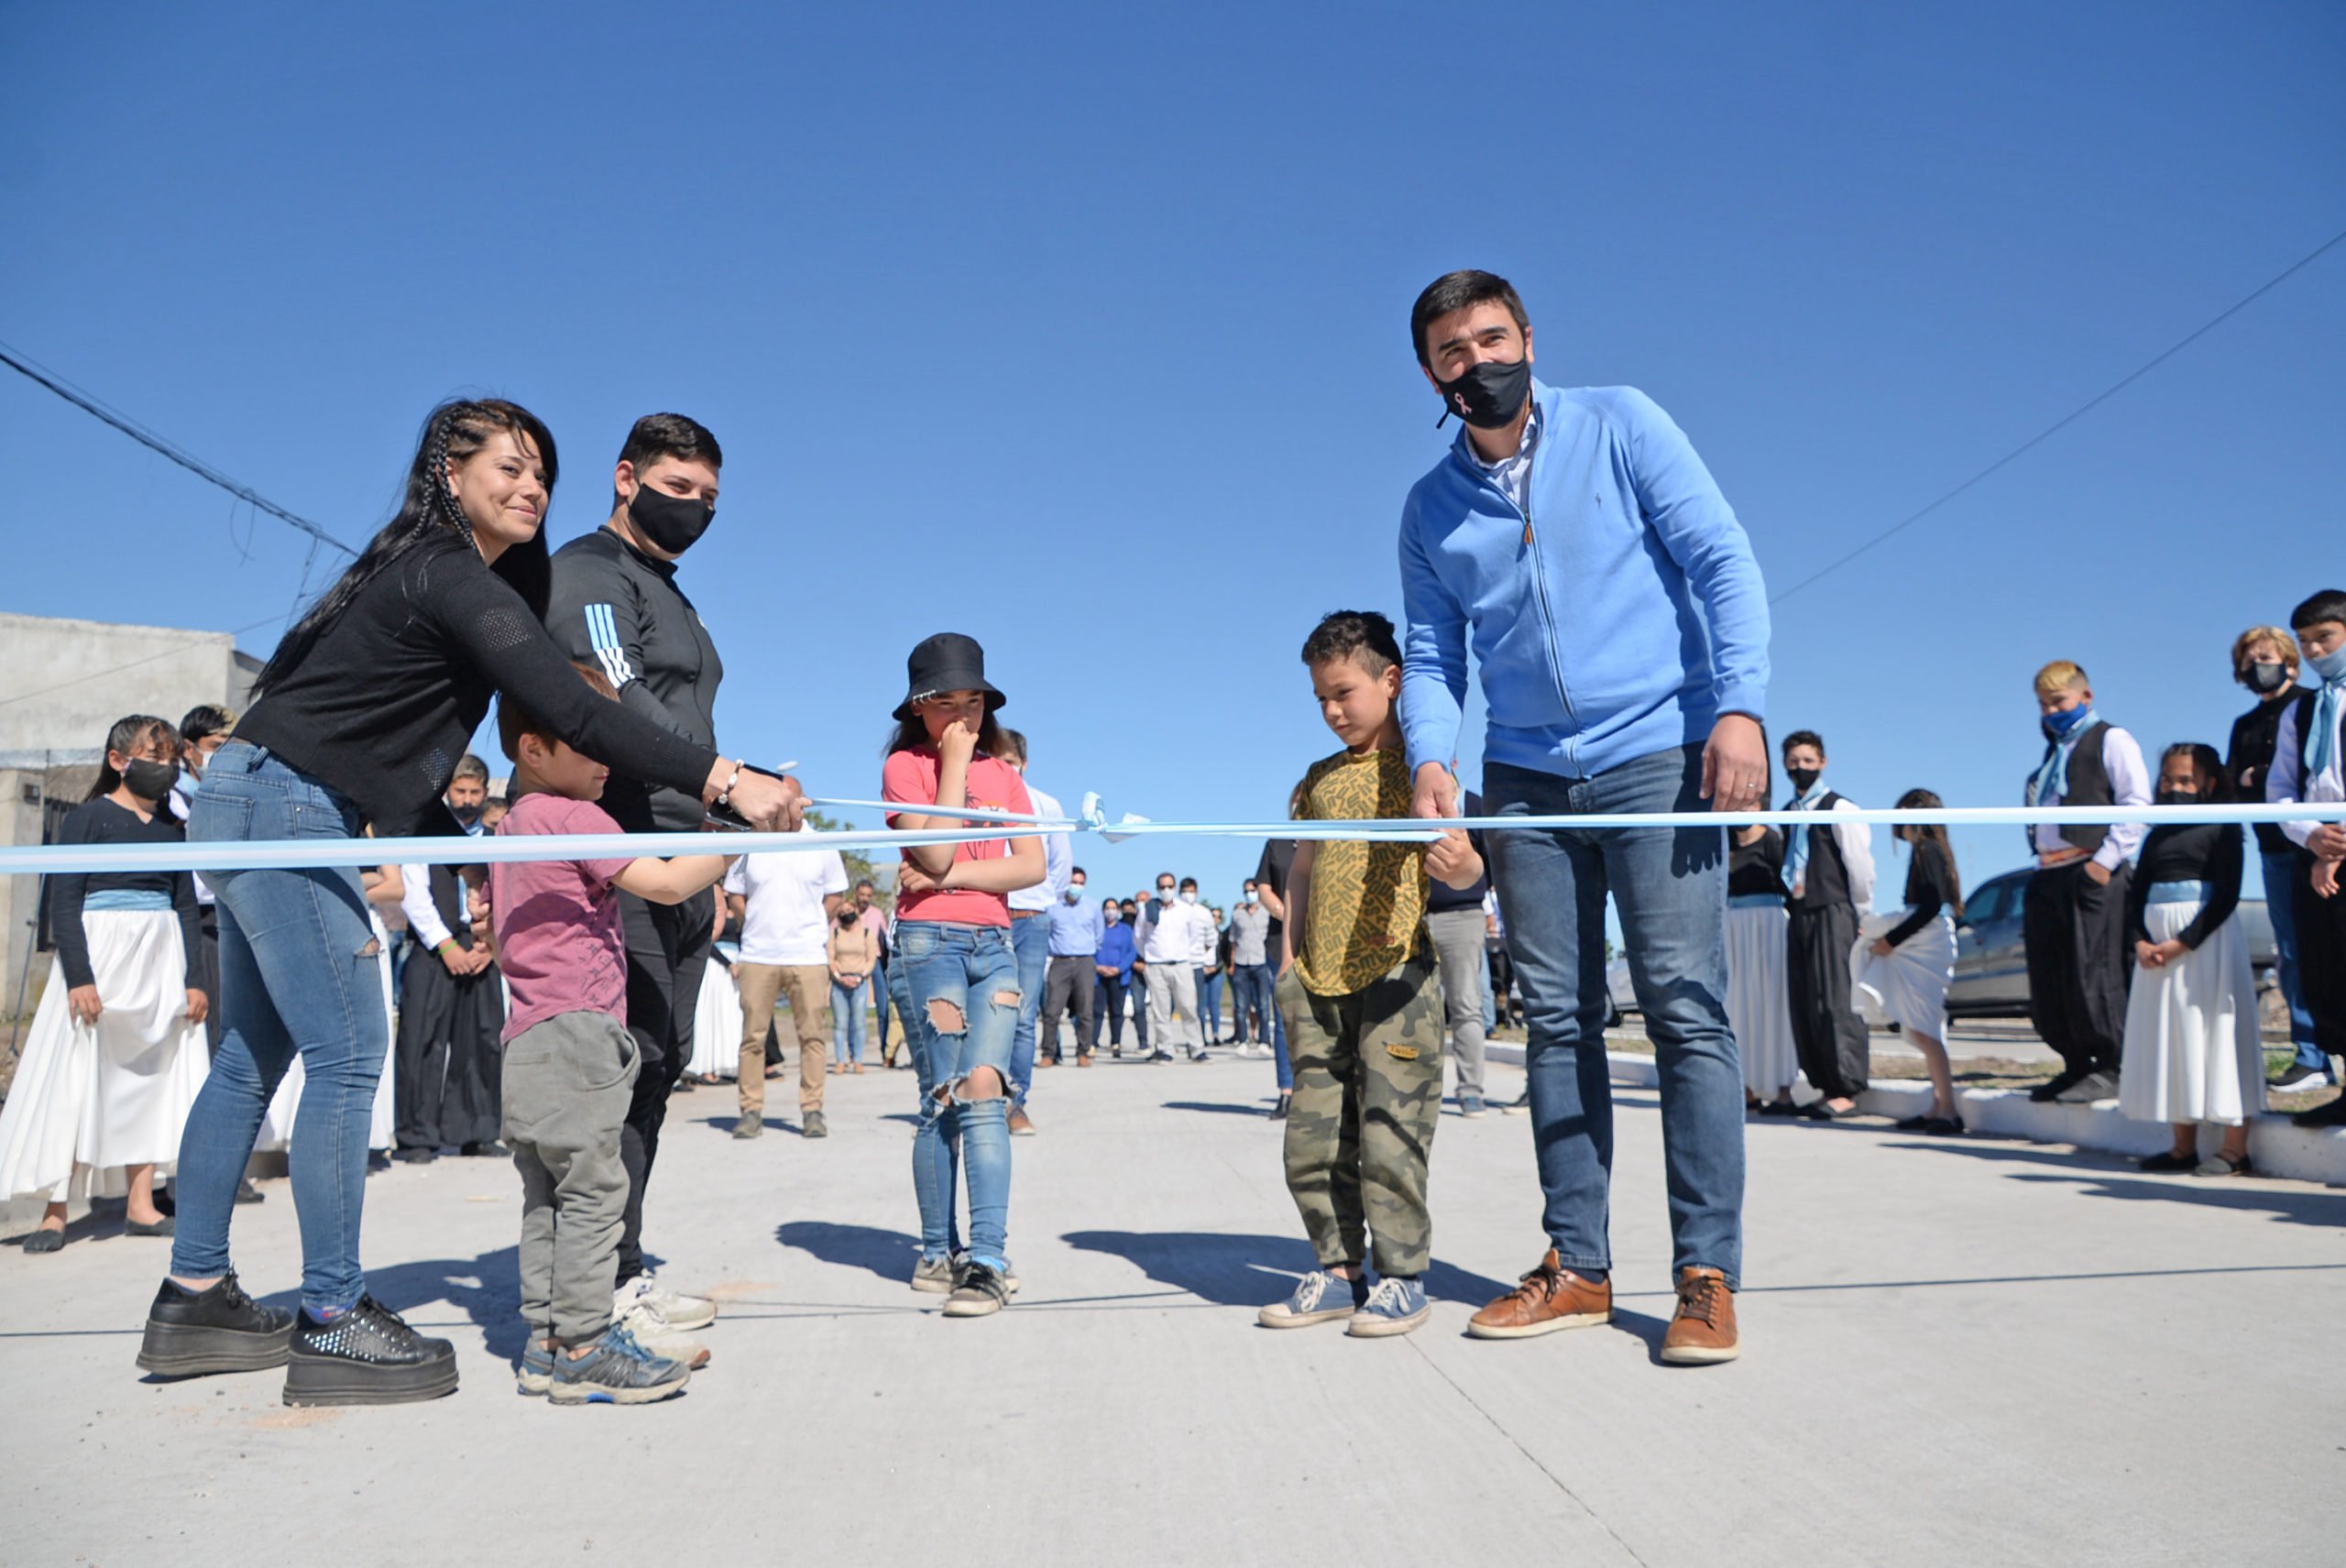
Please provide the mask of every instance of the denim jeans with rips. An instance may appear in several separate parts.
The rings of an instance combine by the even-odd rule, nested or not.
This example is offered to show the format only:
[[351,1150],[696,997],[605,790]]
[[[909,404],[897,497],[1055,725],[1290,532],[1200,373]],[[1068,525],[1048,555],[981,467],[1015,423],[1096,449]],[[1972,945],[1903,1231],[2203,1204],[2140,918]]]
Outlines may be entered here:
[[[375,938],[356,869],[235,869],[205,873],[219,903],[221,1048],[184,1126],[175,1181],[178,1212],[170,1272],[184,1278],[215,1278],[230,1269],[229,1233],[236,1195],[265,1111],[298,1050],[306,1070],[295,1138],[288,1158],[303,1257],[301,1304],[315,1313],[348,1310],[365,1291],[359,1242],[373,1100],[389,1046]],[[215,755],[192,800],[188,838],[198,843],[311,839],[327,846],[358,836],[363,819],[349,798],[257,746],[233,740]]]
[[1015,1024],[1009,1065],[1011,1102],[1014,1107],[1023,1107],[1032,1088],[1040,1013],[1049,961],[1049,920],[1046,915],[1019,919],[1014,916],[1010,933],[1023,999]]
[[[1617,911],[1632,981],[1656,1052],[1674,1270],[1697,1265],[1721,1269],[1731,1289],[1739,1286],[1744,1159],[1743,1091],[1737,1047],[1725,1010],[1727,848],[1722,828],[1702,828],[1496,831],[1488,835],[1493,873],[1528,1020],[1527,1071],[1545,1230],[1566,1268],[1609,1269],[1608,1206],[1614,1137],[1609,1075],[1603,1030],[1606,1011],[1605,912],[1608,894]],[[1484,793],[1491,816],[1700,811],[1701,746],[1692,744],[1627,762],[1591,779],[1572,779],[1487,762]]]
[[[1007,1122],[1010,1054],[1021,1002],[1016,958],[1010,933],[999,927],[908,920],[899,925],[898,961],[906,974],[907,1016],[916,1022],[926,1060],[917,1075],[926,1082],[912,1160],[925,1258],[948,1255],[953,1218],[955,1147],[968,1192],[970,1256],[1004,1270],[1011,1158]],[[981,1068],[992,1069],[1003,1085],[1003,1094],[980,1100],[965,1096],[966,1080]]]

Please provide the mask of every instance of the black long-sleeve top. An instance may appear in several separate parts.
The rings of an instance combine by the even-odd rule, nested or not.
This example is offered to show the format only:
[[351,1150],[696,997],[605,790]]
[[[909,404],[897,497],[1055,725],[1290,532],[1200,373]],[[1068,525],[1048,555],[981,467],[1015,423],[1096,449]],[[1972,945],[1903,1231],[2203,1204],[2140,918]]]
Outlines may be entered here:
[[[2234,720],[2226,754],[2225,769],[2240,799],[2253,802],[2264,801],[2266,775],[2275,753],[2280,723],[2303,688],[2292,688],[2286,697],[2259,702],[2254,708]],[[2257,823],[2253,828],[2261,853],[2290,855],[2296,848],[2275,823]]]
[[[49,916],[52,938],[69,988],[95,983],[82,914],[89,895],[108,890],[155,893],[168,896],[180,921],[189,976],[198,974],[201,928],[192,874],[182,872],[121,872],[100,873],[60,873],[48,878]],[[166,809],[145,821],[107,796],[85,802],[62,820],[55,841],[60,845],[177,844],[185,841],[183,829]]]
[[514,588],[495,575],[474,550],[452,535],[417,545],[368,584],[294,668],[274,682],[236,728],[236,738],[263,747],[350,797],[381,837],[462,831],[441,800],[466,742],[486,715],[492,695],[501,690],[582,752],[628,774],[699,795],[718,758],[714,754],[589,688]]
[[1771,826],[1748,844],[1730,839],[1728,896],[1771,895],[1781,904],[1786,896],[1782,875],[1786,850],[1782,834]]
[[1913,843],[1904,895],[1909,913],[1904,919],[1884,935],[1893,948],[1913,936],[1956,902],[1956,883],[1951,860],[1935,840],[1924,839]]
[[2178,826],[2161,825],[2151,829],[2143,841],[2129,891],[2126,928],[2129,942],[2150,941],[2145,917],[2150,888],[2159,882],[2197,882],[2206,884],[2206,898],[2200,911],[2178,936],[2187,948],[2195,950],[2237,909],[2243,877],[2245,837],[2238,824],[2198,824]]

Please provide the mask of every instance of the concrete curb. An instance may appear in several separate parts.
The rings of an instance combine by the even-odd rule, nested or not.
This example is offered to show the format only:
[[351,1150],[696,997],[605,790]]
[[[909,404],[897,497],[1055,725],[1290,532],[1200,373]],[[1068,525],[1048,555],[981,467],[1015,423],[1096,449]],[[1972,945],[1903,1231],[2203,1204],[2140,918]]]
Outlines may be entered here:
[[[2084,1105],[2033,1102],[2023,1090],[1972,1090],[1960,1092],[1961,1115],[1973,1133],[2140,1157],[2170,1147],[2171,1133],[2165,1124],[2137,1122],[2120,1114],[2114,1099]],[[2265,1176],[2346,1186],[2346,1128],[2311,1129],[2295,1127],[2284,1114],[2264,1113],[2252,1124],[2249,1148],[2254,1170]],[[1928,1081],[1895,1080],[1878,1081],[1858,1099],[1860,1112],[1897,1119],[1926,1111],[1932,1095]],[[1607,1054],[1613,1080],[1633,1087],[1652,1088],[1659,1082],[1653,1057],[1613,1050]],[[1525,1047],[1495,1041],[1486,1047],[1487,1059],[1521,1067]],[[2213,1151],[2221,1137],[2213,1128],[2202,1128],[2201,1150]],[[1817,1097],[1804,1080],[1795,1086],[1795,1099],[1807,1103]]]

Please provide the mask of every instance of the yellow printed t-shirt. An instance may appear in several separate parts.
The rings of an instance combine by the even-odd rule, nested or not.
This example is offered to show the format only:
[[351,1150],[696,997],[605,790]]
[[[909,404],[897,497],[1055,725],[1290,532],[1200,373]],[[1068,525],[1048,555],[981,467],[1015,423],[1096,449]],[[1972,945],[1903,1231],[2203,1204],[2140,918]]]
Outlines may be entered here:
[[[1321,996],[1358,992],[1420,950],[1428,884],[1424,844],[1354,840],[1321,841],[1315,846],[1307,896],[1304,942],[1295,968],[1304,988]],[[1409,818],[1414,796],[1405,757],[1398,750],[1381,750],[1363,755],[1344,751],[1313,764],[1303,781],[1296,819]]]

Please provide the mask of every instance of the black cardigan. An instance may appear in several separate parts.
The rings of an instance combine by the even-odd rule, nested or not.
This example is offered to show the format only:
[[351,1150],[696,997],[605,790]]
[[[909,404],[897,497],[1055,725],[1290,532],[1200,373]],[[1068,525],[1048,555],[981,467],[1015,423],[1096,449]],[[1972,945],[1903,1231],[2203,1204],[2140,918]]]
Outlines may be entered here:
[[2126,927],[2128,942],[2150,941],[2145,920],[2149,889],[2158,882],[2197,881],[2207,884],[2207,895],[2201,909],[2178,936],[2187,949],[2196,950],[2238,907],[2244,869],[2244,836],[2239,824],[2196,824],[2154,827],[2144,839],[2129,889]]
[[[159,893],[168,897],[180,922],[190,986],[199,974],[200,922],[191,873],[147,871],[96,873],[58,873],[48,878],[48,909],[52,940],[69,988],[94,984],[83,917],[85,899],[92,894],[111,891]],[[104,796],[82,803],[61,821],[55,842],[61,845],[176,844],[184,840],[183,830],[166,807],[159,807],[150,820],[142,822],[136,814]]]
[[700,795],[718,757],[590,689],[514,589],[492,572],[475,551],[452,535],[416,545],[365,587],[298,665],[270,685],[235,731],[351,798],[381,837],[461,832],[441,800],[469,738],[487,714],[492,694],[502,690],[578,750],[618,771]]

